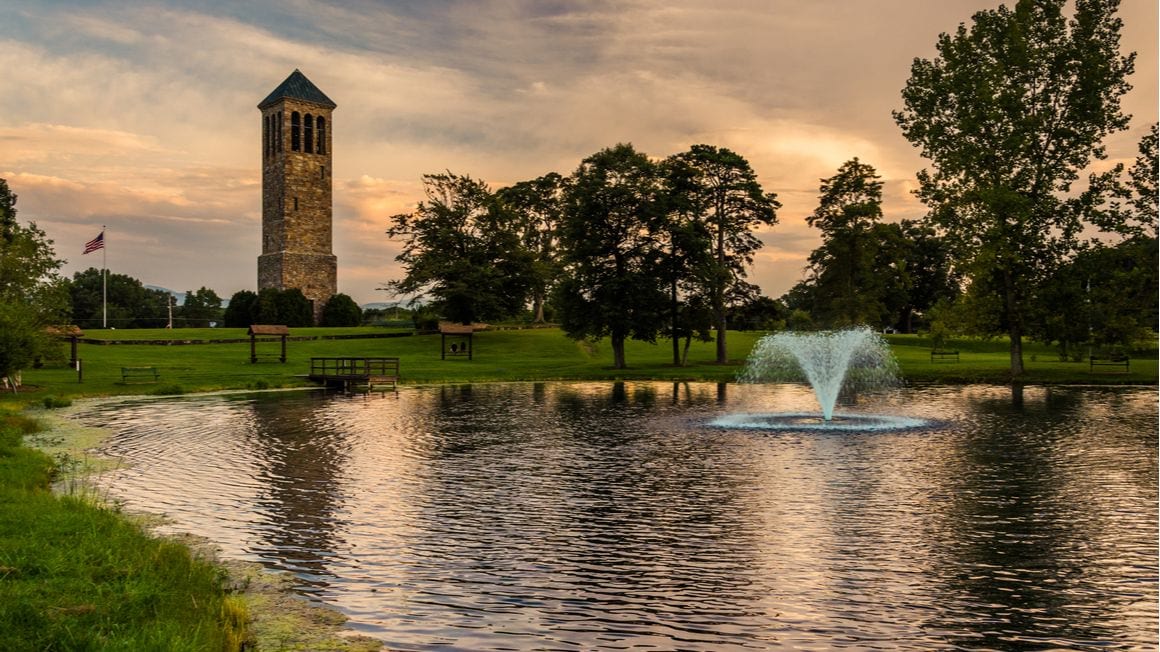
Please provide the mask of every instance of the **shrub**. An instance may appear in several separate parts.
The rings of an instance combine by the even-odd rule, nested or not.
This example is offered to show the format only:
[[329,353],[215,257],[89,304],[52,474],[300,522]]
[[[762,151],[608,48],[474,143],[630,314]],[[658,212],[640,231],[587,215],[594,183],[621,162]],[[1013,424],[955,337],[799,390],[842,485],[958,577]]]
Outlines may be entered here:
[[49,395],[44,397],[43,404],[46,409],[51,409],[68,407],[72,405],[71,399]]
[[257,294],[248,290],[242,290],[235,293],[231,298],[223,316],[224,326],[228,328],[245,328],[254,323],[253,319],[255,307],[257,300]]
[[277,308],[278,320],[261,322],[271,324],[283,324],[290,327],[310,327],[314,325],[314,315],[311,301],[305,297],[301,290],[296,288],[289,288],[276,293],[275,303]]
[[184,388],[179,385],[174,384],[170,385],[163,385],[156,388],[151,391],[150,394],[155,395],[180,395],[184,394]]
[[930,326],[928,334],[932,348],[935,350],[942,350],[947,344],[951,335],[951,331],[941,319],[935,319],[930,322]]
[[332,296],[323,307],[320,326],[337,327],[359,326],[362,321],[362,310],[354,300],[346,294],[339,293]]

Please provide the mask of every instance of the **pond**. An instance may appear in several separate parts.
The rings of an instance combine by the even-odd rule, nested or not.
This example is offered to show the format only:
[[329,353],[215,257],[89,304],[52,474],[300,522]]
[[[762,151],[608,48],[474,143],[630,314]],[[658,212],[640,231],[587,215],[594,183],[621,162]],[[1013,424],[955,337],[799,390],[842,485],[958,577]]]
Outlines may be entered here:
[[910,388],[838,407],[841,414],[899,414],[921,425],[884,431],[761,430],[710,425],[725,415],[817,409],[810,391],[797,386],[644,382],[636,383],[520,383],[409,388],[386,394],[279,393],[109,402],[81,415],[84,422],[111,430],[103,450],[126,461],[97,482],[131,509],[168,514],[170,529],[209,537],[228,555],[297,574],[303,594],[348,614],[351,628],[400,650],[481,650],[865,648],[916,649],[1156,648],[1157,640],[1157,396],[1155,388],[1000,387],[986,386]]

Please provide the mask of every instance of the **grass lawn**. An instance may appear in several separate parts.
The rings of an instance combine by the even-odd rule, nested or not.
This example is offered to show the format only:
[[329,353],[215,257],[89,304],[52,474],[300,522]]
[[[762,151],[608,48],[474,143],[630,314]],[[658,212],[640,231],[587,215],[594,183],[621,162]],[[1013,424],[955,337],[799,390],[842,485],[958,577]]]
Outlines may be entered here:
[[[947,347],[959,351],[959,362],[931,362],[930,352],[932,347],[926,338],[914,335],[886,335],[905,377],[910,382],[975,383],[1008,383],[1010,364],[1009,342],[1005,337],[989,340],[958,338]],[[1158,384],[1158,355],[1156,350],[1131,353],[1130,371],[1125,373],[1121,370],[1112,371],[1097,366],[1093,372],[1085,355],[1082,361],[1060,361],[1057,349],[1037,342],[1024,340],[1024,382],[1038,384]]]
[[[714,364],[714,343],[693,342],[687,367],[674,367],[671,362],[671,343],[664,339],[655,344],[629,341],[625,350],[629,369],[613,370],[609,342],[573,342],[557,329],[499,330],[474,334],[474,360],[454,356],[440,360],[440,335],[382,336],[391,332],[377,327],[341,329],[291,329],[292,337],[378,335],[372,339],[317,339],[289,342],[287,363],[278,362],[279,341],[258,342],[259,362],[251,365],[249,340],[229,343],[183,344],[187,341],[246,340],[244,329],[102,330],[86,332],[86,338],[119,342],[105,345],[80,343],[84,382],[79,382],[76,371],[60,363],[23,372],[27,393],[0,396],[0,402],[36,400],[48,395],[63,397],[153,393],[172,394],[230,389],[306,386],[311,357],[399,357],[403,384],[418,384],[529,380],[667,379],[733,381],[761,332],[729,332],[730,365]],[[958,362],[930,362],[930,342],[916,335],[887,335],[907,382],[1008,383],[1009,356],[1006,340],[959,340],[950,345],[961,353]],[[1053,349],[1030,341],[1025,348],[1026,383],[1157,383],[1157,352],[1133,355],[1130,373],[1092,372],[1087,362],[1061,362]],[[121,367],[156,367],[160,377],[157,382],[123,382]],[[157,345],[156,341],[173,341],[173,345]]]
[[224,593],[221,571],[206,561],[195,559],[188,548],[176,542],[151,537],[141,527],[117,513],[82,497],[54,495],[49,486],[55,464],[48,456],[21,445],[24,436],[36,429],[35,423],[20,415],[0,412],[0,640],[5,651],[76,650],[239,650],[244,637],[245,608]]

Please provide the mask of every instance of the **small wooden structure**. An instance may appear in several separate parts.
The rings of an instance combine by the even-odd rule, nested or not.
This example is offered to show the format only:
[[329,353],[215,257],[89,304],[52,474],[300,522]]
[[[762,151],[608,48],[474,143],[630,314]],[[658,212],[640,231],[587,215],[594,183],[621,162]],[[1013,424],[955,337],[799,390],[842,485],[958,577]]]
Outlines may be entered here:
[[284,325],[251,325],[248,330],[250,338],[251,349],[250,362],[255,364],[258,359],[256,344],[258,336],[268,337],[271,336],[279,336],[281,340],[281,351],[279,359],[282,363],[286,363],[287,340],[289,333],[288,327]]
[[357,386],[365,386],[369,391],[389,385],[392,390],[396,390],[399,377],[399,358],[389,357],[311,357],[311,370],[308,377],[313,381],[322,383],[329,386],[342,386],[344,390],[348,391]]
[[[456,324],[448,322],[439,322],[439,329],[441,340],[441,359],[446,360],[447,356],[466,356],[469,360],[473,359],[473,334],[477,327],[473,324]],[[447,347],[450,339],[450,349]]]
[[77,325],[57,325],[44,328],[48,335],[64,340],[68,340],[71,344],[70,360],[69,365],[76,369],[78,357],[78,339],[84,335],[82,330]]

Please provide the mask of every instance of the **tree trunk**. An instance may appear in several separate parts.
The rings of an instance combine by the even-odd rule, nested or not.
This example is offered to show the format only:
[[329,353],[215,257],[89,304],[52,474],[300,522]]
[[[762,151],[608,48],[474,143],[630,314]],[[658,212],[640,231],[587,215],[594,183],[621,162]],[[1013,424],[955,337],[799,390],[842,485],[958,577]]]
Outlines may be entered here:
[[716,342],[716,362],[719,364],[726,364],[728,361],[726,346],[726,333],[727,325],[723,305],[719,313],[716,326],[717,331]]
[[1008,268],[1004,274],[1008,328],[1010,343],[1011,376],[1013,381],[1020,379],[1024,373],[1022,350],[1022,336],[1023,332],[1021,318],[1019,300],[1017,296],[1016,283],[1011,272]]
[[683,354],[681,358],[681,367],[687,365],[687,358],[693,336],[691,331],[686,335]]
[[544,302],[543,297],[538,294],[533,296],[533,312],[534,314],[533,323],[545,323],[544,310]]
[[[716,362],[719,364],[724,364],[728,362],[726,347],[726,333],[727,327],[724,300],[724,280],[722,273],[722,278],[717,281],[717,286],[714,290],[713,303],[713,310],[716,333]],[[721,273],[722,269],[717,271]]]
[[725,248],[725,206],[719,197],[716,209],[717,223],[717,229],[716,256],[717,266],[713,300],[713,307],[717,330],[716,343],[716,363],[725,364],[728,360],[726,348],[726,331],[725,298],[727,279]]
[[614,358],[614,369],[626,369],[625,354],[625,336],[621,334],[613,334],[611,337],[611,342]]
[[674,278],[671,283],[671,291],[670,296],[671,304],[671,331],[673,362],[674,366],[683,366],[680,355],[678,330],[679,324],[679,310],[677,281]]
[[1010,327],[1010,335],[1011,343],[1010,347],[1011,369],[1011,374],[1013,379],[1018,379],[1022,377],[1024,373],[1023,359],[1022,354],[1022,335],[1021,328],[1014,324]]

